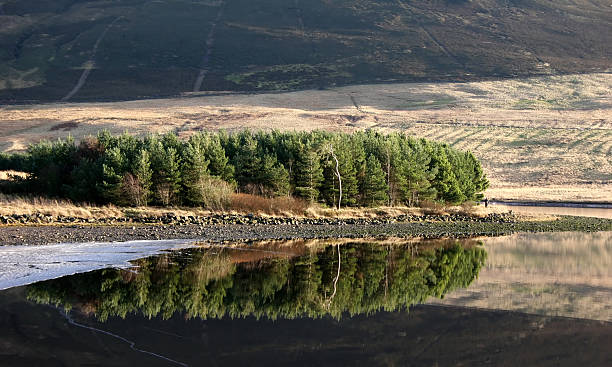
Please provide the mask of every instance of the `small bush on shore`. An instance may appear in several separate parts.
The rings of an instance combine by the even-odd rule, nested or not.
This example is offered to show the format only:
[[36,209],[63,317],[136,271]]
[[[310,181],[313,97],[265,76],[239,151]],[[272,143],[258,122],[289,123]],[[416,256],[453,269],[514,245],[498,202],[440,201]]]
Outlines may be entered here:
[[424,213],[429,214],[443,214],[445,211],[445,205],[442,204],[431,200],[424,200],[419,203],[419,207],[423,210]]
[[230,208],[234,211],[245,213],[253,213],[273,215],[287,214],[300,215],[304,215],[309,207],[308,203],[306,201],[287,196],[284,197],[268,198],[256,195],[240,193],[232,195]]
[[220,211],[228,209],[232,202],[232,196],[234,192],[234,188],[226,182],[218,178],[212,177],[207,177],[203,179],[199,188],[200,201],[199,203],[201,207],[211,210]]

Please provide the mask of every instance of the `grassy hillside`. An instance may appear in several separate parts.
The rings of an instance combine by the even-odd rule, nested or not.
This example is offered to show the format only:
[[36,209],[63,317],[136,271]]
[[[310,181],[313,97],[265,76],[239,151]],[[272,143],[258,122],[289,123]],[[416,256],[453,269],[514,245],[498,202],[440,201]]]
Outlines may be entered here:
[[609,201],[612,196],[612,90],[612,74],[552,76],[512,80],[462,83],[426,83],[379,85],[367,85],[283,93],[214,96],[105,103],[50,104],[34,106],[8,106],[0,109],[0,151],[20,151],[38,140],[64,138],[68,133],[78,139],[106,128],[117,134],[126,130],[139,135],[155,132],[173,131],[185,138],[196,131],[224,129],[234,131],[246,128],[256,129],[352,131],[367,128],[405,132],[415,136],[447,142],[457,149],[470,150],[481,160],[491,184],[487,196],[501,199],[579,201]]
[[227,90],[240,91],[305,89],[389,81],[460,81],[532,75],[601,71],[611,68],[612,10],[608,0],[445,0],[199,0],[0,0],[0,102],[112,100],[174,95],[186,92]]

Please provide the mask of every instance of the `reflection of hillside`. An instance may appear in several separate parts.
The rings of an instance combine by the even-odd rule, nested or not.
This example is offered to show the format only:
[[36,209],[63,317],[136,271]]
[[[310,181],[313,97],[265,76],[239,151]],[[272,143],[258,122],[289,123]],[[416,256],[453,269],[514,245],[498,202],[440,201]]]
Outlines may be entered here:
[[519,234],[486,240],[487,264],[482,270],[478,280],[467,290],[461,290],[448,295],[442,303],[492,309],[503,309],[554,316],[563,316],[601,320],[612,320],[612,255],[612,232],[586,233],[573,233],[529,234]]
[[214,247],[176,252],[137,261],[138,272],[109,269],[42,282],[28,287],[28,297],[40,303],[51,303],[93,314],[103,321],[110,316],[124,317],[129,314],[141,313],[149,317],[160,315],[167,318],[176,313],[184,313],[187,317],[216,318],[225,316],[238,317],[254,316],[271,318],[320,317],[327,315],[339,318],[343,314],[367,314],[381,310],[402,309],[425,301],[432,296],[441,297],[451,290],[467,286],[475,279],[486,258],[486,252],[479,246],[462,247],[457,240],[435,245],[417,246],[413,243],[396,244],[386,243],[363,243],[342,241],[342,244],[313,244],[301,247],[302,253],[290,250],[297,248],[291,245],[282,248],[282,244],[252,245],[244,249]]
[[521,234],[505,237],[487,239],[486,243],[489,248],[489,258],[486,269],[500,269],[507,272],[511,272],[515,269],[521,269],[522,273],[546,274],[568,276],[575,275],[610,278],[612,273],[612,232],[583,233],[579,232],[563,233]]

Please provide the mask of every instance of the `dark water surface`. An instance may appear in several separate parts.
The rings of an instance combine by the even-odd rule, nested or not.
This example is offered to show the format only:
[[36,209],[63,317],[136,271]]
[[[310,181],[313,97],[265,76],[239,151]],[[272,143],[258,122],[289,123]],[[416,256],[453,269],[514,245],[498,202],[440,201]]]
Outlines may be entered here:
[[0,366],[168,366],[323,365],[406,366],[489,365],[612,366],[611,292],[612,288],[612,233],[593,233],[523,234],[484,240],[407,241],[399,240],[372,241],[358,240],[268,242],[249,245],[184,249],[134,261],[132,269],[103,269],[0,291]]

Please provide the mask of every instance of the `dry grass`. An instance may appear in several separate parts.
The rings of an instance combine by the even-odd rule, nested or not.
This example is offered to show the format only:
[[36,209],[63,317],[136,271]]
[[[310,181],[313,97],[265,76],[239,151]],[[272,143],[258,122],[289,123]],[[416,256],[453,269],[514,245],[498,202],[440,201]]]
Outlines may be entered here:
[[96,218],[137,217],[161,216],[171,213],[178,217],[197,216],[206,216],[216,213],[229,213],[242,215],[253,214],[264,216],[283,216],[301,218],[385,218],[403,215],[444,214],[461,214],[475,216],[484,216],[493,212],[508,212],[507,208],[502,209],[491,206],[485,209],[483,205],[473,206],[466,205],[446,207],[438,205],[424,208],[394,207],[364,208],[345,208],[338,210],[321,206],[317,204],[310,205],[305,201],[289,197],[268,198],[246,194],[236,194],[232,195],[231,205],[225,211],[212,211],[204,208],[192,207],[116,207],[112,205],[100,206],[85,204],[75,204],[67,200],[50,199],[39,197],[26,197],[12,196],[0,194],[0,215],[26,215],[39,214],[57,216],[85,218],[83,219]]
[[11,170],[6,170],[4,171],[0,171],[0,180],[11,180],[16,177],[21,178],[27,178],[28,174],[24,172],[15,171]]
[[611,201],[612,184],[612,73],[552,76],[525,79],[464,83],[422,83],[351,86],[326,90],[268,94],[193,95],[189,97],[112,103],[55,104],[29,106],[8,106],[0,109],[0,149],[4,151],[18,151],[43,138],[54,139],[71,134],[78,139],[105,129],[118,133],[127,130],[136,134],[175,131],[183,137],[199,130],[277,129],[286,131],[319,129],[345,131],[372,128],[388,131],[402,131],[415,136],[448,142],[456,148],[471,150],[481,159],[491,182],[491,188],[486,195],[500,199],[582,201]]
[[69,201],[63,200],[49,199],[37,197],[32,198],[8,196],[0,194],[0,215],[13,215],[11,214],[24,215],[40,214],[47,215],[86,218],[95,218],[124,217],[123,211],[117,207],[111,206],[76,205]]
[[585,184],[580,186],[570,187],[559,185],[553,185],[541,187],[536,187],[532,186],[526,187],[500,187],[494,186],[488,189],[486,193],[490,199],[501,199],[515,201],[537,201],[546,198],[546,200],[559,202],[568,201],[570,197],[572,201],[581,202],[592,202],[609,201],[612,197],[612,184]]
[[240,193],[232,196],[230,207],[231,211],[243,214],[250,213],[261,215],[271,215],[296,216],[304,216],[308,208],[308,205],[305,201],[291,197],[284,197],[268,198],[260,196]]

